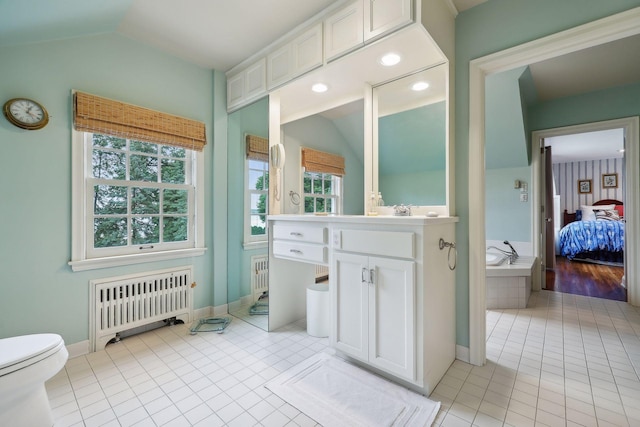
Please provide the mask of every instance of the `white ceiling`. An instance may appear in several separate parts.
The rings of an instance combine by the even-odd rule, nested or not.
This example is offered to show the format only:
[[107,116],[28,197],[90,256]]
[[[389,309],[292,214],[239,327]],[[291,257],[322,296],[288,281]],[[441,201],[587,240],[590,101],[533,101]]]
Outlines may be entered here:
[[562,163],[586,161],[602,159],[617,158],[622,158],[624,154],[622,150],[624,149],[624,134],[623,129],[608,130],[591,132],[547,138],[545,140],[545,146],[552,146],[552,159],[553,163]]

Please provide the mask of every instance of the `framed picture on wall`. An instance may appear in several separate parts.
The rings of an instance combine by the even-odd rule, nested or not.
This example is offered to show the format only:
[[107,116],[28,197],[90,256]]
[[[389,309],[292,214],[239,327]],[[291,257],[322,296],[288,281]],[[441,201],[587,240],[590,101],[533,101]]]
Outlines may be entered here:
[[587,179],[583,180],[578,180],[578,190],[579,194],[588,194],[592,193],[592,180],[590,179]]
[[602,187],[605,188],[617,188],[618,186],[618,174],[616,173],[613,173],[609,174],[602,174]]

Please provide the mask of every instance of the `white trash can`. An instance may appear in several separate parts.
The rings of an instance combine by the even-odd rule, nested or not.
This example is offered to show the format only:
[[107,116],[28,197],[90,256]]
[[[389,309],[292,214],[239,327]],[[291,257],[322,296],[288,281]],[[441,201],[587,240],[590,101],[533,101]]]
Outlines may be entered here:
[[308,285],[306,295],[307,327],[307,333],[312,336],[317,337],[328,337],[330,326],[330,307],[329,288],[328,283],[317,283],[317,284]]

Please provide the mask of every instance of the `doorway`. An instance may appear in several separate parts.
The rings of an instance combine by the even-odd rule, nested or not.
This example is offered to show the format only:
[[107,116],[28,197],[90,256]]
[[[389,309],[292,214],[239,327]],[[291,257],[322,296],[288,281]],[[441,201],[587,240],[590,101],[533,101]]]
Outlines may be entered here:
[[624,128],[603,129],[607,122],[598,124],[596,130],[590,130],[590,124],[582,125],[582,132],[567,135],[560,129],[558,135],[553,135],[553,128],[547,132],[547,137],[541,140],[540,150],[543,155],[540,162],[540,189],[545,193],[542,198],[540,248],[543,253],[542,288],[553,291],[621,301],[628,301],[625,280],[624,244],[625,240],[624,205],[626,181],[624,163]]
[[[623,13],[577,27],[581,31],[566,31],[470,61],[469,70],[469,176],[468,189],[470,209],[477,213],[468,217],[469,241],[469,360],[474,365],[484,365],[486,358],[486,271],[484,255],[485,237],[484,229],[485,217],[484,213],[485,205],[483,190],[485,186],[484,171],[484,157],[485,137],[484,116],[485,98],[484,89],[485,79],[487,75],[507,70],[614,40],[640,33],[633,11]],[[640,188],[640,177],[632,174],[629,165],[637,171],[639,160],[636,146],[638,142],[638,117],[621,119],[629,142],[626,153],[627,173],[627,188]],[[640,287],[635,284],[638,273],[636,263],[627,263],[627,277],[629,302],[635,305],[640,304]],[[626,230],[631,235],[640,225],[640,219],[637,207],[637,197],[633,194],[633,199],[627,194],[626,204],[634,207],[632,216],[626,215]],[[634,260],[639,250],[637,241],[627,241],[626,246],[626,257]],[[540,213],[535,209],[534,214],[534,236],[539,236],[539,223]],[[532,193],[534,206],[540,206],[538,191]],[[539,160],[539,150],[534,150],[536,165]],[[533,167],[534,174],[539,175],[538,167]],[[539,241],[534,239],[537,251]]]

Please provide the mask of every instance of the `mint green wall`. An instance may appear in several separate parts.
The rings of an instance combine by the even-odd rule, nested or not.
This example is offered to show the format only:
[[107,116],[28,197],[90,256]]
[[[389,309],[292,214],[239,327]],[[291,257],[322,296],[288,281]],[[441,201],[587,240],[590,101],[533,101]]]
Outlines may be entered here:
[[298,213],[289,202],[289,191],[301,192],[301,181],[300,174],[301,168],[300,147],[306,147],[344,156],[346,174],[343,180],[344,195],[343,202],[343,214],[364,214],[364,166],[360,156],[353,151],[353,146],[363,147],[363,141],[359,145],[354,142],[348,142],[332,121],[319,115],[315,115],[282,125],[282,132],[284,136],[283,142],[286,150],[286,161],[283,171],[284,185],[283,192],[285,200],[284,213]]
[[[531,201],[521,202],[520,197],[521,191],[514,188],[514,181],[519,180],[531,183],[531,167],[522,167],[495,169],[486,169],[485,184],[486,188],[485,199],[486,226],[485,231],[487,240],[506,240],[522,242],[531,242]],[[532,193],[528,192],[530,198]]]
[[[32,98],[44,104],[51,116],[50,125],[39,131],[24,131],[10,125],[4,118],[0,118],[0,144],[2,151],[0,158],[0,259],[2,275],[0,305],[0,337],[49,331],[60,333],[68,344],[88,340],[89,280],[190,264],[194,265],[195,280],[198,284],[194,291],[195,309],[213,304],[213,253],[211,247],[215,230],[212,226],[213,145],[226,144],[226,139],[213,141],[212,125],[216,115],[227,113],[214,111],[213,97],[225,97],[214,93],[214,73],[118,35],[110,34],[51,42],[0,48],[0,97],[2,101],[19,96]],[[71,255],[71,89],[76,89],[102,96],[202,121],[206,124],[208,144],[205,149],[206,245],[209,249],[204,256],[157,263],[147,263],[118,268],[108,268],[74,273],[67,264]]]
[[245,134],[251,134],[268,139],[268,98],[264,98],[256,102],[230,114],[228,118],[228,233],[228,302],[232,302],[251,293],[250,256],[267,253],[267,248],[246,250],[243,247],[244,223],[244,191],[245,187],[244,176],[246,155]]
[[524,125],[524,114],[520,89],[519,80],[526,67],[519,68],[487,76],[485,84],[486,95],[485,100],[485,165],[487,169],[518,167],[528,165],[529,159],[527,141]]
[[459,14],[456,19],[455,106],[456,129],[455,138],[456,192],[456,213],[461,220],[457,225],[457,246],[460,254],[456,271],[456,303],[457,317],[456,328],[458,344],[467,347],[469,343],[469,291],[468,240],[469,216],[474,213],[468,202],[469,126],[469,62],[474,59],[620,12],[640,6],[640,0],[535,0],[489,0],[489,1]]
[[532,130],[538,130],[601,121],[640,115],[640,83],[636,83],[603,90],[596,91],[576,96],[568,97],[545,102],[537,103],[529,108],[528,115]]

